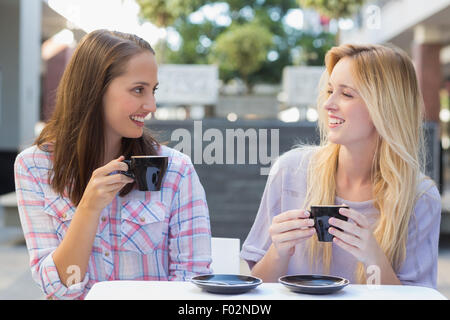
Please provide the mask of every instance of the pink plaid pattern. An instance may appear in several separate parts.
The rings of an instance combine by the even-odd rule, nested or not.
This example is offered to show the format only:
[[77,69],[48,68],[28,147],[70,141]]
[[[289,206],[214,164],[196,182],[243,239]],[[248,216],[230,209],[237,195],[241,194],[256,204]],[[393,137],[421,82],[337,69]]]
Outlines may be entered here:
[[48,298],[67,299],[82,299],[96,282],[110,280],[186,280],[195,275],[210,273],[211,255],[211,236],[209,216],[205,193],[189,157],[171,148],[161,146],[159,154],[169,156],[169,164],[160,192],[143,192],[134,190],[124,197],[117,196],[101,213],[89,263],[88,270],[82,282],[66,287],[60,280],[52,255],[66,234],[76,209],[67,197],[62,197],[54,192],[48,183],[49,172],[52,167],[51,154],[33,146],[18,154],[15,164],[15,175],[16,189],[20,218],[30,258],[30,265],[33,278],[42,289]]

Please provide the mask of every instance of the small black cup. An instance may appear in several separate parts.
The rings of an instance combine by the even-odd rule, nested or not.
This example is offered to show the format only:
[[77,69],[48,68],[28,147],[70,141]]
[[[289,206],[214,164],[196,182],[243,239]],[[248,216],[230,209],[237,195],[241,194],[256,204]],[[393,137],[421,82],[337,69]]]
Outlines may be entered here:
[[[340,208],[344,208],[349,209],[349,207],[344,205],[317,205],[315,206],[311,206],[310,213],[311,211],[311,216],[314,220],[314,224],[318,238],[319,242],[331,242],[334,236],[329,233],[328,230],[330,226],[328,220],[332,217],[346,221],[348,220],[348,218],[338,213]],[[341,230],[340,228],[335,227],[336,229]]]
[[163,178],[167,169],[168,163],[168,156],[132,156],[130,160],[122,160],[128,165],[129,169],[128,171],[121,171],[121,173],[135,180],[140,191],[160,191]]

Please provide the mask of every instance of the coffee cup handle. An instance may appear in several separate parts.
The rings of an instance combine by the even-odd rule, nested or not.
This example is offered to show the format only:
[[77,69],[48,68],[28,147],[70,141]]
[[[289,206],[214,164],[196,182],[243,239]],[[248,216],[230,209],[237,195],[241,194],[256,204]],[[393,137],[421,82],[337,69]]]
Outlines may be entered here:
[[130,178],[135,179],[135,177],[132,171],[131,170],[131,160],[123,160],[123,162],[125,162],[128,166],[129,167],[128,171],[120,171],[120,173],[125,175]]

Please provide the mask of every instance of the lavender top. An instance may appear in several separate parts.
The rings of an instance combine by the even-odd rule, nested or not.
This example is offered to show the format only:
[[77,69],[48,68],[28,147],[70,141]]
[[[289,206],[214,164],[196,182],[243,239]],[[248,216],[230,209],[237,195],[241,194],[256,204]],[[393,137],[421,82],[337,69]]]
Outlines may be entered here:
[[[268,230],[273,217],[288,210],[300,209],[305,199],[307,187],[307,169],[310,157],[316,149],[312,148],[292,150],[282,155],[273,166],[269,175],[256,218],[248,236],[243,245],[240,256],[249,264],[250,268],[263,257],[271,244],[271,240]],[[406,250],[406,259],[396,273],[400,281],[405,285],[415,285],[436,288],[438,257],[438,247],[441,213],[441,203],[439,191],[431,180],[422,180],[418,187],[418,193],[427,190],[416,202],[413,214],[410,219]],[[356,283],[354,272],[358,261],[350,254],[333,243],[332,256],[330,274],[348,279],[352,283]],[[321,254],[317,264],[311,267],[306,252],[306,241],[297,246],[294,254],[289,261],[287,274],[323,274],[322,267]],[[367,216],[371,223],[376,223],[380,214],[373,204],[373,200],[361,202],[353,202],[335,196],[335,204],[345,203],[351,208]]]

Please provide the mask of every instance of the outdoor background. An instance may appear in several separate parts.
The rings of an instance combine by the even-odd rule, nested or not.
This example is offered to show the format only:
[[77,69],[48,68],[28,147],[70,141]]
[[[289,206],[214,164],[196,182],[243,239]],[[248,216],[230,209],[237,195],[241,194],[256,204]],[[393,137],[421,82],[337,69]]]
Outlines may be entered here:
[[[0,174],[0,299],[42,299],[43,295],[31,278],[27,252],[20,227],[14,190],[13,163],[18,153],[31,144],[53,112],[55,92],[62,74],[77,44],[84,35],[99,28],[135,33],[149,42],[157,53],[160,86],[156,96],[158,109],[146,119],[146,126],[153,130],[160,140],[173,147],[180,146],[179,132],[189,133],[193,147],[191,157],[206,192],[213,237],[239,238],[242,245],[254,220],[267,177],[264,172],[272,162],[266,161],[289,150],[297,143],[318,143],[316,100],[318,79],[323,69],[324,55],[333,46],[345,43],[391,43],[405,50],[413,60],[425,102],[427,149],[429,160],[426,173],[438,183],[443,205],[439,257],[438,290],[450,299],[450,128],[450,0],[392,0],[366,1],[298,0],[212,1],[190,0],[179,1],[147,0],[0,0]],[[201,156],[196,158],[194,144],[204,152],[212,142],[207,136],[208,132],[223,138],[223,158],[216,154],[216,162],[210,163]],[[229,131],[241,136],[245,144],[243,164],[239,162],[238,136],[227,139]],[[234,157],[227,162],[226,154],[234,150]],[[249,273],[243,262],[240,272]]]

